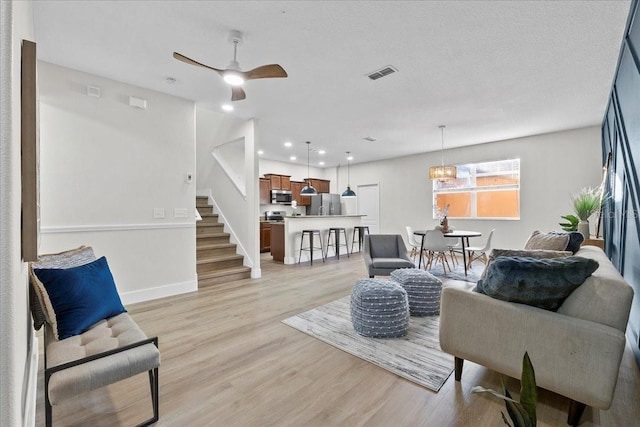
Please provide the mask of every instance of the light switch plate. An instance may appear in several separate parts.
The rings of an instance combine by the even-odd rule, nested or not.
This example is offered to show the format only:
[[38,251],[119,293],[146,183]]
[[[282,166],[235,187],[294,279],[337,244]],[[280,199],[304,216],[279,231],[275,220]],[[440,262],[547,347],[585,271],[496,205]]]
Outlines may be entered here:
[[163,208],[154,208],[153,211],[153,218],[158,219],[166,218],[165,217],[165,209]]
[[187,218],[188,216],[188,212],[187,208],[175,208],[174,211],[174,217],[177,218]]

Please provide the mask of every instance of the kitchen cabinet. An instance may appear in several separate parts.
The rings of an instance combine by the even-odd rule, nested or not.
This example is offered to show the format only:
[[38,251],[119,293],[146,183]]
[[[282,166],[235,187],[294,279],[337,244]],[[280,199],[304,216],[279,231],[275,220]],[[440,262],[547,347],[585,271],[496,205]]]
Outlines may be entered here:
[[315,178],[307,178],[311,183],[312,186],[316,189],[318,193],[330,193],[330,180],[319,179]]
[[260,222],[260,252],[269,252],[271,249],[271,223],[267,222]]
[[271,254],[274,261],[284,262],[285,249],[284,223],[272,223],[272,235]]
[[270,180],[266,178],[260,178],[259,187],[259,196],[260,204],[263,205],[270,204],[271,201],[270,196]]
[[302,189],[306,184],[305,182],[295,181],[290,181],[291,184],[292,198],[295,202],[296,201],[298,206],[310,206],[310,197],[306,196],[301,196],[300,193]]
[[291,190],[290,176],[285,175],[271,174],[265,174],[265,178],[269,179],[270,183],[270,190]]

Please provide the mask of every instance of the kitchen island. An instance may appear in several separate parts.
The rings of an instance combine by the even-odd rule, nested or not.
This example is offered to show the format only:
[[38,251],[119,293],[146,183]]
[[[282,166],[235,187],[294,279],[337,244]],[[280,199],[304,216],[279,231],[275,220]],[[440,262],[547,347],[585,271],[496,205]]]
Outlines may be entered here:
[[[272,227],[271,234],[271,250],[274,260],[282,262],[285,264],[297,264],[300,248],[301,233],[303,229],[316,229],[320,230],[322,240],[322,244],[326,247],[328,233],[330,227],[342,227],[346,229],[347,241],[350,250],[353,236],[353,227],[361,225],[361,219],[364,215],[303,215],[299,216],[284,216],[284,223],[280,226]],[[322,261],[322,257],[319,249],[313,253],[314,260]],[[302,262],[308,261],[309,252],[303,251],[302,258]],[[346,247],[340,247],[339,254],[346,256],[347,252]],[[336,255],[333,246],[328,252],[328,256],[332,257]]]

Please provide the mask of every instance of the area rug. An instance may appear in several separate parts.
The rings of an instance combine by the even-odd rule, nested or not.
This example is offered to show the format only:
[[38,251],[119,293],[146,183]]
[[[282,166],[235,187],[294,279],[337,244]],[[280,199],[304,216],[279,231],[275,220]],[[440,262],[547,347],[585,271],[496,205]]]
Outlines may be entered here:
[[454,365],[453,356],[442,352],[439,345],[439,316],[410,318],[408,335],[404,337],[384,339],[362,337],[354,331],[350,317],[350,297],[347,296],[327,304],[283,320],[285,324],[398,375],[436,392],[440,389],[453,370]]
[[428,271],[432,274],[444,280],[447,279],[464,281],[472,283],[476,283],[479,279],[485,267],[482,263],[478,262],[472,263],[472,268],[468,270],[465,276],[464,267],[461,258],[454,267],[449,259],[449,264],[452,268],[452,271],[447,270],[445,275],[441,262],[432,266]]

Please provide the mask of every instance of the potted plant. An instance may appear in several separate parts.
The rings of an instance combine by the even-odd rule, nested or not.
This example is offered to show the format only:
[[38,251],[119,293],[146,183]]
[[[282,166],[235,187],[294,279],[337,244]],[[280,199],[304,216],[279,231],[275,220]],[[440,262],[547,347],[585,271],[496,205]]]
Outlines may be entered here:
[[507,412],[513,424],[509,423],[505,414],[501,412],[503,423],[510,427],[535,427],[537,423],[536,409],[537,403],[537,388],[535,378],[535,372],[527,352],[524,353],[522,366],[520,401],[514,400],[504,385],[504,378],[502,381],[502,393],[479,386],[472,387],[472,393],[488,393],[505,401]]
[[570,214],[566,215],[560,217],[566,221],[567,222],[559,223],[559,224],[564,231],[567,232],[573,232],[577,231],[578,225],[580,220],[577,216]]
[[588,220],[591,215],[601,208],[603,201],[601,190],[588,187],[573,195],[572,196],[572,200],[575,213],[580,220],[577,229],[584,236],[585,240],[590,238],[589,224]]

